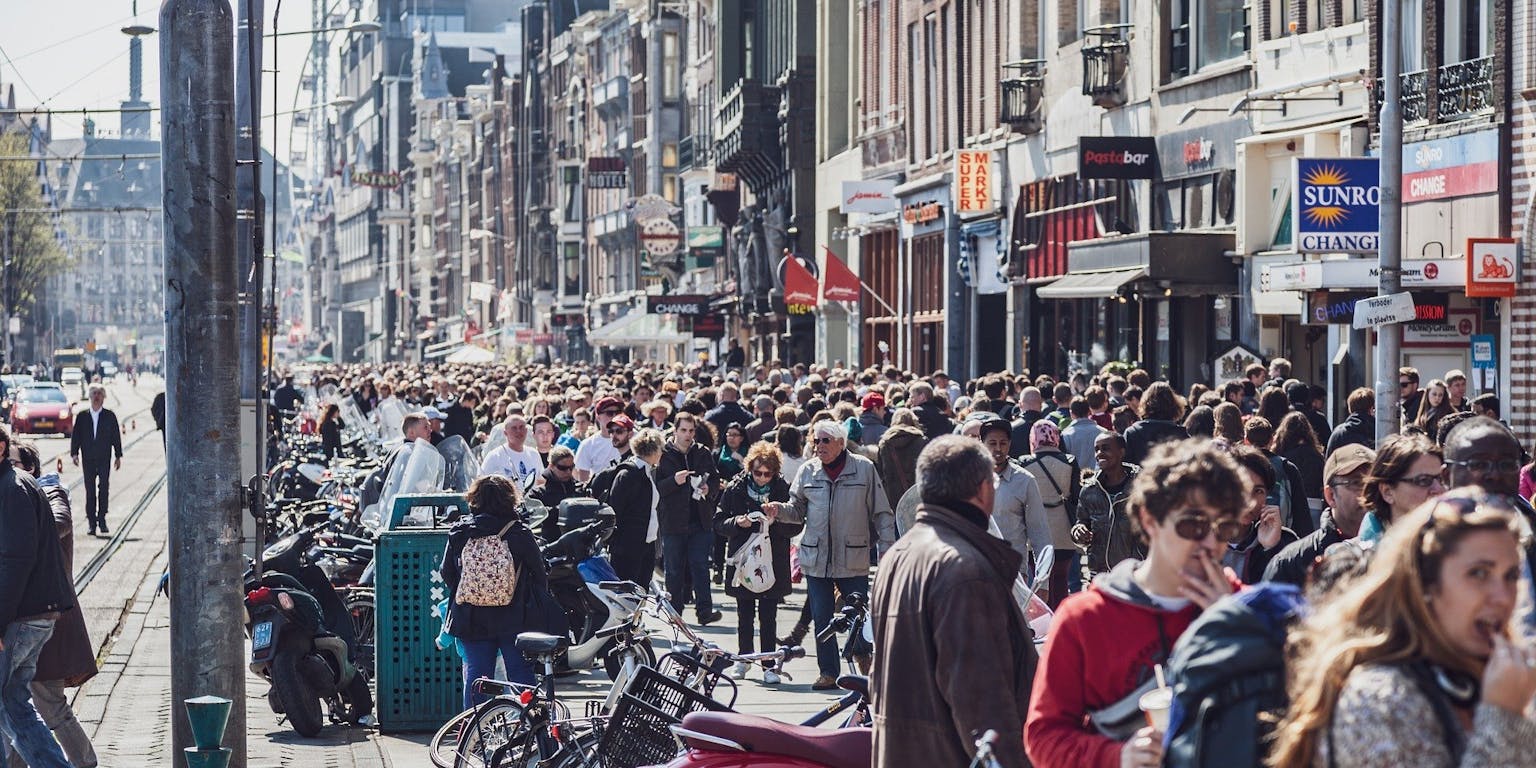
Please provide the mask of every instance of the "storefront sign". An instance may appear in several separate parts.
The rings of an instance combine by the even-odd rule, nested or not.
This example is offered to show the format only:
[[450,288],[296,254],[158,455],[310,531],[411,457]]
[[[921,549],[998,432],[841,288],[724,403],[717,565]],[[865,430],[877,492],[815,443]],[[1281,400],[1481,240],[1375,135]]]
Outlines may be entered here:
[[1405,292],[1381,296],[1375,296],[1362,299],[1356,303],[1352,327],[1362,329],[1391,324],[1411,322],[1418,318],[1411,293]]
[[1079,164],[1078,176],[1083,179],[1157,179],[1158,157],[1155,139],[1151,137],[1085,137],[1079,138]]
[[943,214],[943,206],[937,202],[926,202],[909,204],[903,208],[903,220],[909,224],[919,224],[928,223],[940,219]]
[[1404,326],[1402,343],[1405,348],[1434,348],[1467,350],[1473,335],[1479,332],[1476,309],[1452,309],[1447,314],[1447,322],[1438,324],[1428,323],[1411,323]]
[[1519,248],[1517,240],[1501,238],[1468,239],[1467,248],[1467,269],[1466,296],[1473,297],[1506,298],[1515,296],[1519,269]]
[[842,202],[840,208],[840,213],[863,213],[878,214],[895,212],[900,207],[895,194],[896,181],[892,180],[842,181]]
[[1183,142],[1183,159],[1186,166],[1193,168],[1210,164],[1213,160],[1215,152],[1215,143],[1203,137]]
[[681,245],[682,237],[678,227],[670,219],[662,218],[656,218],[644,222],[639,233],[642,248],[653,257],[664,257],[675,253]]
[[1472,195],[1497,193],[1499,186],[1498,133],[1495,129],[1457,136],[1405,144],[1403,148],[1403,203],[1410,203]]
[[647,296],[647,312],[651,314],[672,314],[690,316],[701,316],[707,313],[710,297],[702,295],[671,295],[667,296]]
[[[1281,291],[1339,289],[1376,289],[1379,285],[1378,261],[1374,259],[1340,259],[1336,260],[1304,262],[1266,267],[1265,278],[1261,279],[1268,291]],[[1401,285],[1405,288],[1463,288],[1465,280],[1465,263],[1463,259],[1407,259],[1402,262]]]
[[1293,163],[1293,212],[1294,242],[1299,253],[1375,253],[1378,247],[1380,194],[1379,160],[1375,158],[1294,158]]
[[1471,356],[1472,366],[1477,369],[1488,369],[1495,368],[1497,363],[1495,354],[1496,346],[1495,336],[1491,334],[1474,334],[1471,338]]
[[538,346],[547,346],[554,343],[554,334],[546,332],[537,332],[530,329],[518,329],[514,331],[514,342],[521,344],[526,344]]
[[724,244],[723,229],[718,226],[694,226],[687,229],[687,244],[690,251],[709,250],[719,250],[723,248]]
[[[1354,322],[1356,305],[1359,301],[1369,298],[1374,294],[1362,292],[1346,292],[1312,291],[1307,296],[1307,311],[1303,322],[1316,325],[1339,324],[1349,325]],[[1444,324],[1447,320],[1448,296],[1443,293],[1426,291],[1412,293],[1416,316],[1414,322]]]
[[725,321],[724,316],[718,313],[709,313],[694,317],[691,322],[691,333],[694,338],[703,338],[716,339],[723,338],[725,334]]
[[349,176],[352,184],[373,188],[386,189],[396,189],[402,184],[402,174],[396,171],[384,172],[367,171],[354,168]]
[[586,186],[591,189],[625,189],[629,186],[627,165],[622,157],[610,156],[589,157],[587,163]]
[[960,150],[956,154],[954,181],[954,193],[957,213],[975,213],[992,211],[995,207],[996,201],[992,187],[992,152],[983,150]]

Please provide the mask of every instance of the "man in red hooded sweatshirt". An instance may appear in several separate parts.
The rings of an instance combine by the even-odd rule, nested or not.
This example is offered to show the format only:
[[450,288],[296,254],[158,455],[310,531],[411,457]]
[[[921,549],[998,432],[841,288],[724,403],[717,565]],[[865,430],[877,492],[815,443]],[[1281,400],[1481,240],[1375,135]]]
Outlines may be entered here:
[[1149,727],[1137,703],[1141,695],[1155,687],[1154,666],[1165,662],[1178,638],[1205,607],[1242,586],[1229,570],[1219,566],[1227,543],[1246,533],[1236,514],[1247,505],[1248,477],[1228,454],[1207,442],[1188,440],[1159,445],[1144,462],[1132,488],[1128,506],[1133,525],[1148,544],[1146,560],[1126,560],[1096,578],[1090,589],[1065,599],[1054,617],[1034,681],[1024,735],[1027,754],[1034,765],[1056,768],[1154,768],[1162,763],[1162,734]]

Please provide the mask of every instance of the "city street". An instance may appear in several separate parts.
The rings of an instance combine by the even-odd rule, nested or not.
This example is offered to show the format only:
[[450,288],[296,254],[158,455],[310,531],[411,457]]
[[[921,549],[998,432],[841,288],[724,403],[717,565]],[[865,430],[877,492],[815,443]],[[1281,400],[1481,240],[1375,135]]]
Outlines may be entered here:
[[[168,561],[164,454],[146,409],[133,430],[133,414],[147,408],[161,381],[145,376],[134,389],[124,381],[108,385],[110,407],[123,416],[125,453],[122,470],[114,472],[109,517],[112,537],[94,538],[86,535],[79,470],[68,462],[68,443],[55,437],[38,440],[45,460],[59,453],[65,460],[64,482],[72,485],[71,500],[76,513],[75,581],[92,641],[98,646],[101,672],[74,693],[74,709],[98,751],[102,766],[171,765],[170,724],[183,711],[170,700],[171,669],[168,600],[156,590]],[[374,729],[329,727],[315,740],[296,736],[267,707],[265,681],[252,675],[247,679],[248,747],[250,768],[330,766],[426,766],[425,747],[430,733],[381,735]],[[773,688],[760,683],[760,671],[739,684],[738,709],[789,721],[803,720],[834,698],[808,689],[816,675],[814,657],[788,664],[793,679]],[[605,697],[610,683],[600,669],[558,681],[561,698],[578,712],[587,699]],[[726,618],[700,633],[727,648],[735,648],[733,600],[720,602]],[[802,590],[780,608],[780,631],[792,625],[804,601]]]

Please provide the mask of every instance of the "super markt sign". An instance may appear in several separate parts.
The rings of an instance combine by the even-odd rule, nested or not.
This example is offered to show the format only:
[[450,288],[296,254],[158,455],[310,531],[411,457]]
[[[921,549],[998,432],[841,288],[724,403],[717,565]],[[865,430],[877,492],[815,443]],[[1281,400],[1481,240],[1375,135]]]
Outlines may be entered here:
[[1376,253],[1379,242],[1380,188],[1380,167],[1378,158],[1296,158],[1294,162],[1292,214],[1296,250],[1303,253]]

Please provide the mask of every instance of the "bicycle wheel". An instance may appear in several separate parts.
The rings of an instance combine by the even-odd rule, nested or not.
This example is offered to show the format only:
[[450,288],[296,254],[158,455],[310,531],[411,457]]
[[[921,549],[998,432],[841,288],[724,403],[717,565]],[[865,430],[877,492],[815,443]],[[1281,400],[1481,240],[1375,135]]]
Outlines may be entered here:
[[371,592],[366,594],[360,593],[347,600],[346,607],[353,625],[355,641],[354,664],[370,683],[375,675],[375,601]]
[[429,744],[429,759],[436,768],[454,768],[455,756],[462,728],[476,713],[476,709],[468,709],[454,716],[439,729]]
[[598,751],[601,735],[597,730],[588,730],[570,739],[563,741],[560,751],[553,757],[550,763],[551,768],[601,768],[604,764]]
[[462,729],[460,738],[456,747],[452,768],[510,768],[534,763],[538,757],[537,745],[525,718],[525,710],[513,700],[497,699],[479,709],[466,728]]

